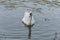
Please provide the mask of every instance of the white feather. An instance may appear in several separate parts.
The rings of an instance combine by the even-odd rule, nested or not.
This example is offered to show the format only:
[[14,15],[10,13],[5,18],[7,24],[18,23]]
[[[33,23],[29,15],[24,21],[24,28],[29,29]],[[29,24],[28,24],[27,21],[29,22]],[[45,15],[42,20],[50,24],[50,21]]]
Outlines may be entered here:
[[30,19],[31,19],[29,16],[30,13],[29,12],[25,12],[24,16],[22,20],[26,25],[32,25],[36,22],[35,21],[33,17],[33,16],[32,14],[32,19],[30,23]]

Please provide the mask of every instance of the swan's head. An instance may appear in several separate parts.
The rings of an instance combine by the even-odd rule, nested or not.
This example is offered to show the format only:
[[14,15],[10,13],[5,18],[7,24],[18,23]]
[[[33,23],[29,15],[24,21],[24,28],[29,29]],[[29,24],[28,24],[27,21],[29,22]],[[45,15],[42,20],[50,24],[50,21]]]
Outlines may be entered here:
[[31,11],[29,12],[25,12],[24,17],[25,18],[32,18],[32,12]]
[[29,15],[29,17],[32,17],[32,12],[30,12]]

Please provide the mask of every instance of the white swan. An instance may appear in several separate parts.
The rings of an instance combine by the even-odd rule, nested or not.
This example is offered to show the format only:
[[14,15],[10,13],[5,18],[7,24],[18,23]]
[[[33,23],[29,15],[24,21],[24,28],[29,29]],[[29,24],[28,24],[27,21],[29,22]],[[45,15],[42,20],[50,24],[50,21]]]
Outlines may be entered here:
[[31,10],[30,12],[25,12],[24,16],[22,20],[23,23],[29,28],[29,32],[28,37],[30,40],[31,36],[31,27],[34,25],[35,21],[33,17]]
[[29,25],[33,25],[35,22],[35,20],[34,20],[32,12],[31,11],[29,12],[25,12],[24,16],[22,20],[23,23],[28,26]]

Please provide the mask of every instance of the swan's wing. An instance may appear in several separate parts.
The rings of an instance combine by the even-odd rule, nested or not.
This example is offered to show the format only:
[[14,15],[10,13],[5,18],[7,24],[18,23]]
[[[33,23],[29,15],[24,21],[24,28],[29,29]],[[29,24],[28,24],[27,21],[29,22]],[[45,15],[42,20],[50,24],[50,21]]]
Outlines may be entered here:
[[27,12],[25,12],[25,14],[22,20],[24,23],[28,25],[30,18],[29,17],[29,13]]

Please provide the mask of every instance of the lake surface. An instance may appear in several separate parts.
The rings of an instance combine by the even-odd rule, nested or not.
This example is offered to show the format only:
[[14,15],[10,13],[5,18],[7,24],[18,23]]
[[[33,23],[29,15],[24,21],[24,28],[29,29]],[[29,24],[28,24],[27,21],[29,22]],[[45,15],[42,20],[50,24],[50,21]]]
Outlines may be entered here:
[[55,32],[57,32],[57,40],[60,40],[60,8],[59,4],[60,2],[52,2],[51,0],[47,1],[31,0],[1,0],[0,3],[0,40],[28,40],[28,28],[26,28],[22,22],[22,18],[23,18],[25,12],[28,11],[32,11],[34,17],[36,22],[35,23],[35,24],[32,28],[31,39],[30,40],[48,40],[53,40]]

